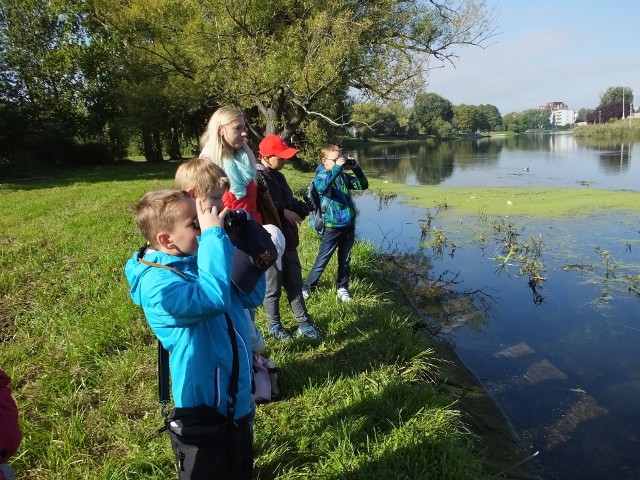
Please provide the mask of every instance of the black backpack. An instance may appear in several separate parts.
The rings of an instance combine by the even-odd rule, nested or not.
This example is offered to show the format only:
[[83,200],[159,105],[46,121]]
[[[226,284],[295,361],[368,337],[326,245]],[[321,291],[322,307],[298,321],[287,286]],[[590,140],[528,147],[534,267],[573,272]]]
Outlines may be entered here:
[[307,188],[306,195],[303,197],[309,208],[309,223],[312,229],[317,235],[322,236],[324,232],[324,215],[325,209],[322,208],[322,204],[321,197],[314,184],[312,181]]

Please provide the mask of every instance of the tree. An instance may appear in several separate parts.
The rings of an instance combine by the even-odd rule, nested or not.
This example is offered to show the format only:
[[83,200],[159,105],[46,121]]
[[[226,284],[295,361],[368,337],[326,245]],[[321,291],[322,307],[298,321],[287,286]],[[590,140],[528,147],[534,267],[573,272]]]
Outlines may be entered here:
[[478,110],[475,106],[462,104],[454,108],[455,115],[455,119],[454,123],[456,128],[459,132],[467,133],[476,132],[479,118],[478,114]]
[[611,103],[618,102],[621,104],[624,98],[625,103],[629,103],[633,102],[633,92],[631,88],[619,86],[609,87],[606,91],[601,94],[600,99],[600,106],[607,105]]
[[551,110],[544,108],[546,109],[530,109],[517,113],[510,113],[504,117],[505,129],[512,132],[521,133],[528,131],[526,130],[547,129],[551,128],[550,116]]
[[479,123],[477,126],[478,129],[484,131],[493,131],[497,130],[503,124],[502,117],[499,112],[498,108],[492,105],[487,104],[485,105],[480,105],[477,107],[479,119]]
[[588,116],[594,115],[593,114],[593,110],[591,109],[586,108],[582,108],[578,110],[578,114],[577,121],[579,122],[583,122],[587,121]]
[[611,119],[620,119],[623,115],[627,116],[631,111],[631,105],[634,100],[632,90],[628,87],[615,86],[617,87],[609,87],[605,92],[601,94],[600,103],[591,113],[587,115],[587,123],[594,123],[607,122]]
[[105,67],[101,82],[96,82],[97,76],[92,75],[91,66],[107,63],[108,55],[100,55],[100,42],[94,40],[87,26],[90,22],[87,2],[80,0],[68,0],[64,2],[53,2],[46,0],[5,0],[0,5],[0,99],[14,120],[0,126],[3,131],[11,130],[11,146],[4,141],[0,147],[11,162],[24,165],[33,159],[41,164],[85,162],[89,160],[109,161],[124,153],[116,128],[106,128],[106,114],[114,112],[115,108],[106,106],[103,100],[109,97],[109,88],[99,89],[99,83],[107,84],[114,72]]
[[405,103],[399,100],[392,100],[387,105],[388,110],[394,116],[398,126],[398,130],[396,135],[401,135],[409,133],[412,129],[414,121],[412,114],[412,109],[408,108]]
[[354,126],[358,137],[366,140],[375,134],[375,129],[376,125],[379,120],[382,107],[374,102],[365,102],[353,105],[352,110],[351,117],[355,123]]
[[400,125],[397,112],[402,113],[398,105],[393,105],[393,109],[388,106],[377,104],[373,102],[364,102],[353,106],[351,112],[351,120],[360,138],[366,139],[373,135],[377,135],[398,136],[404,132]]
[[173,1],[143,0],[95,0],[96,14],[128,47],[145,52],[156,71],[188,77],[219,104],[232,104],[255,114],[250,125],[255,136],[277,133],[290,138],[307,118],[314,117],[335,125],[348,123],[343,102],[349,89],[355,89],[362,97],[388,99],[405,97],[425,82],[422,74],[431,58],[454,63],[453,47],[460,45],[484,45],[494,33],[494,19],[483,0],[442,1],[400,0],[332,1],[268,0],[261,2],[246,0],[195,0]]
[[[587,115],[587,123],[603,123],[622,118],[622,111],[623,107],[621,99],[620,101],[614,101],[604,105],[600,105],[593,111]],[[629,113],[629,104],[627,104],[625,98],[625,111]]]
[[438,135],[438,131],[442,131],[443,126],[442,121],[446,122],[450,124],[453,120],[454,116],[454,111],[452,103],[448,100],[435,93],[419,93],[415,98],[413,105],[413,114],[415,119],[427,134]]

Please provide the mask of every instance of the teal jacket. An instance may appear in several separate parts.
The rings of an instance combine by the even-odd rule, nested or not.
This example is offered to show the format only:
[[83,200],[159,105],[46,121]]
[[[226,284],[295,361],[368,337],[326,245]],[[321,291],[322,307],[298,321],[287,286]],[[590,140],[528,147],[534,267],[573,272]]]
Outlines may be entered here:
[[232,321],[239,351],[239,391],[237,395],[235,418],[240,418],[250,413],[253,407],[252,392],[252,355],[247,321],[243,308],[252,308],[261,304],[264,297],[265,281],[263,275],[252,293],[245,297],[231,282],[234,249],[223,228],[214,226],[204,231],[199,239],[198,256],[178,257],[147,248],[143,260],[174,268],[179,272],[144,264],[138,260],[138,252],[126,263],[125,274],[130,286],[130,295],[134,302],[143,308],[147,320],[159,340],[170,353],[170,367],[173,400],[176,407],[215,406],[220,414],[226,415],[229,400],[228,391],[232,365],[232,348],[224,313],[228,312]]
[[353,205],[350,190],[366,190],[368,187],[368,181],[360,166],[356,166],[353,170],[355,176],[345,173],[342,166],[336,164],[331,170],[327,170],[323,165],[319,165],[316,170],[316,174],[313,180],[316,188],[322,199],[322,209],[324,212],[324,223],[325,227],[334,228],[341,228],[355,225],[356,212]]

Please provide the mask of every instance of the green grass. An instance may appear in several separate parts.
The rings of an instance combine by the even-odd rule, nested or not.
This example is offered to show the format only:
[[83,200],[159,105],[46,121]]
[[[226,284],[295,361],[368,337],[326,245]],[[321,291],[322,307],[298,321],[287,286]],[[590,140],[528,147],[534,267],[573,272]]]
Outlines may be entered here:
[[[12,463],[20,479],[175,479],[168,437],[156,433],[162,421],[157,406],[155,340],[139,308],[131,302],[123,272],[124,263],[143,242],[131,218],[130,206],[148,190],[171,185],[176,164],[149,165],[143,162],[127,162],[113,166],[82,169],[57,176],[0,184],[0,365],[13,379],[12,385],[21,413],[24,441]],[[356,300],[349,304],[338,304],[331,284],[337,270],[333,259],[321,280],[320,289],[309,301],[310,312],[325,334],[320,343],[298,339],[288,344],[270,342],[270,356],[279,364],[283,400],[258,407],[255,429],[257,473],[261,479],[319,478],[324,479],[487,479],[479,449],[483,445],[469,431],[442,381],[439,360],[427,342],[415,331],[412,313],[399,305],[380,278],[379,259],[370,244],[358,243],[353,251],[352,290]],[[300,251],[304,272],[308,272],[317,251],[318,240],[305,226]],[[286,171],[296,191],[302,189],[311,176]],[[283,305],[284,325],[290,329],[295,326],[289,308]],[[264,313],[258,309],[258,324],[264,329]]]
[[584,125],[577,128],[573,131],[572,135],[578,139],[595,140],[609,140],[613,139],[620,140],[634,140],[640,138],[640,121],[637,117],[632,119],[624,119],[612,120],[606,123]]

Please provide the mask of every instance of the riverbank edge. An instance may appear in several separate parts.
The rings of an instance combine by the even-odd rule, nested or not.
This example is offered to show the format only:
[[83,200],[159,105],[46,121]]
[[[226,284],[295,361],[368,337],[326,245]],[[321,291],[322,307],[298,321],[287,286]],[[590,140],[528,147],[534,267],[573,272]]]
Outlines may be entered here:
[[485,459],[487,472],[505,478],[516,480],[542,480],[530,459],[536,452],[529,452],[515,432],[509,420],[491,395],[484,387],[481,382],[459,357],[454,347],[436,341],[434,349],[439,357],[446,362],[442,372],[445,384],[450,393],[456,400],[458,406],[463,415],[464,422],[474,434],[481,438],[483,449],[481,453]]
[[[441,384],[445,393],[455,400],[455,406],[461,413],[464,421],[471,433],[479,438],[480,453],[485,460],[486,472],[497,477],[515,480],[542,480],[529,459],[535,453],[527,450],[516,433],[508,418],[476,375],[461,359],[451,343],[426,333],[422,337],[433,349],[436,355],[441,361]],[[407,304],[401,288],[384,278],[388,294],[398,303]],[[412,309],[418,318],[423,315]]]

